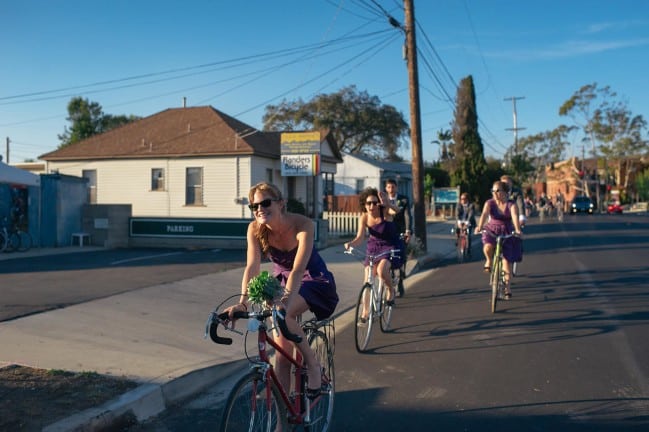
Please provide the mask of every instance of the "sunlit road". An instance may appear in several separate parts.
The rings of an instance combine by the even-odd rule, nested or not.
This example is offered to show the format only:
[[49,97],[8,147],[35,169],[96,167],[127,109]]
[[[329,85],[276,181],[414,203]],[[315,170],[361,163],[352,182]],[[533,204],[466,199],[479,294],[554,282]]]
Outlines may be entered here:
[[82,252],[70,254],[20,258],[0,261],[0,321],[67,306],[132,290],[185,279],[201,275],[243,266],[245,262],[245,252],[234,250],[200,250],[192,251],[181,249],[176,250],[162,249],[113,249]]
[[[525,230],[525,257],[513,286],[513,300],[502,303],[498,313],[491,315],[486,275],[479,260],[460,265],[447,261],[418,283],[409,285],[406,297],[398,301],[393,322],[394,331],[388,334],[374,333],[368,353],[358,354],[354,348],[352,327],[338,331],[336,341],[336,404],[333,431],[391,431],[398,430],[459,431],[649,431],[649,283],[649,218],[634,215],[567,216],[563,225],[549,219],[541,226],[533,220]],[[232,382],[224,382],[221,386],[168,411],[163,416],[133,430],[153,431],[214,430],[219,421],[220,401]],[[479,254],[479,240],[474,243],[474,256]]]

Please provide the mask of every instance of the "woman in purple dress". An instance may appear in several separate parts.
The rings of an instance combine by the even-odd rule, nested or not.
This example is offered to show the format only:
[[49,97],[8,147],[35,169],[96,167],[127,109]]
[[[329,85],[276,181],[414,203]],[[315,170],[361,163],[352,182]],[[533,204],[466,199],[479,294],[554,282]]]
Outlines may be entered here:
[[[309,392],[315,395],[320,390],[321,368],[312,349],[310,348],[297,319],[304,312],[311,310],[320,321],[331,316],[338,302],[334,278],[314,246],[314,225],[311,219],[299,214],[286,212],[286,204],[279,189],[270,183],[262,182],[252,187],[249,193],[250,208],[255,218],[248,226],[247,235],[247,261],[242,280],[240,301],[226,309],[229,313],[248,310],[248,284],[251,279],[259,274],[262,257],[268,257],[273,262],[273,275],[281,281],[284,291],[282,302],[285,307],[285,319],[289,331],[301,337],[302,341],[296,345],[306,362],[309,383],[318,383],[308,387]],[[291,363],[282,356],[277,356],[276,371],[284,388],[290,388]],[[290,352],[292,342],[280,335],[278,341],[285,350]]]
[[517,205],[508,199],[509,190],[506,183],[497,180],[492,187],[493,198],[486,201],[478,223],[475,229],[476,234],[482,234],[483,252],[486,259],[484,266],[486,272],[490,271],[496,243],[496,239],[486,233],[482,233],[483,229],[497,235],[507,235],[513,232],[518,236],[505,239],[502,246],[504,279],[505,279],[505,299],[511,298],[510,280],[511,268],[511,263],[521,260],[522,252],[520,236],[521,230]]
[[[372,188],[367,188],[361,192],[359,199],[362,213],[359,219],[357,235],[354,239],[344,245],[345,249],[356,246],[364,240],[366,229],[369,234],[367,242],[367,255],[376,255],[389,250],[398,249],[405,254],[405,245],[400,238],[399,229],[392,219],[399,209],[395,204],[391,204],[385,192]],[[389,255],[384,255],[375,266],[376,273],[388,290],[387,304],[394,305],[395,291],[390,274],[390,268],[395,269],[400,268],[402,260],[400,255],[391,259]],[[365,280],[368,280],[369,260],[366,256],[365,263]]]

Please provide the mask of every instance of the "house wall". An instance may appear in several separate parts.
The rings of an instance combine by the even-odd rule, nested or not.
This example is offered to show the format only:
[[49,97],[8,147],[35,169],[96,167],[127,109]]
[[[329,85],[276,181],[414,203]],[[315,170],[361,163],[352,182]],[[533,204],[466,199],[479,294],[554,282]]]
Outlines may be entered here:
[[[250,184],[247,179],[251,179],[251,156],[239,156],[237,157],[219,157],[201,158],[121,160],[78,162],[50,162],[49,168],[63,174],[81,177],[84,170],[97,170],[97,204],[131,204],[133,216],[188,217],[248,217],[246,203],[236,202],[237,198],[246,197]],[[203,206],[186,206],[185,201],[186,169],[190,167],[203,167]],[[165,173],[164,190],[157,191],[151,190],[151,172],[152,168],[163,168]]]
[[344,162],[339,168],[338,173],[335,178],[334,191],[334,195],[355,195],[359,192],[356,188],[357,180],[361,178],[364,182],[364,187],[370,187],[381,188],[381,171],[378,167],[366,162],[348,155],[343,155]]

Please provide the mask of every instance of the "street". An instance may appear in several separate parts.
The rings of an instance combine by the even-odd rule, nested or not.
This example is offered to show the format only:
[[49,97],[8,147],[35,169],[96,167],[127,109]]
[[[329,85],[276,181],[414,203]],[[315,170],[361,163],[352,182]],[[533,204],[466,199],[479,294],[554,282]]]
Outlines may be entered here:
[[[525,257],[512,284],[513,300],[500,303],[498,312],[490,314],[488,278],[482,269],[479,238],[474,238],[474,261],[460,265],[448,259],[426,278],[406,286],[406,296],[398,300],[391,333],[373,332],[369,353],[358,354],[354,348],[353,327],[336,328],[336,396],[333,431],[441,430],[450,431],[644,431],[649,429],[649,348],[645,338],[649,330],[649,266],[649,217],[633,215],[567,215],[563,224],[555,220],[531,221],[525,229]],[[232,383],[227,381],[131,431],[213,430],[219,422],[221,404]]]
[[2,300],[0,310],[0,322],[105,297],[115,294],[164,283],[168,283],[206,274],[243,266],[245,262],[245,251],[229,250],[143,249],[117,249],[86,251],[79,249],[74,253],[62,255],[35,256],[31,257],[15,252],[16,259],[0,260],[0,276],[2,280]]

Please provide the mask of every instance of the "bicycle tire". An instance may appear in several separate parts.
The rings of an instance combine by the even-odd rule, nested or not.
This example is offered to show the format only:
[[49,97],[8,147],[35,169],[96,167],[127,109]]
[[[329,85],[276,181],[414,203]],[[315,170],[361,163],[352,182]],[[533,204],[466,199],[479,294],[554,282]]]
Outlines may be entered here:
[[[393,306],[389,306],[387,303],[388,289],[383,289],[383,285],[380,290],[381,294],[380,319],[380,327],[382,332],[385,333],[391,331],[390,327],[393,309]],[[393,284],[396,282],[396,278],[394,274],[394,270],[390,269],[390,274],[392,278]]]
[[[370,339],[372,328],[374,315],[372,293],[373,292],[372,287],[369,283],[365,283],[360,292],[356,308],[355,320],[356,318],[355,327],[355,343],[357,351],[361,353],[366,351]],[[365,322],[361,322],[364,301],[368,303],[367,308],[367,312],[368,314]]]
[[464,235],[460,235],[458,242],[458,261],[459,263],[463,263],[466,259],[467,249],[466,240],[466,236]]
[[405,273],[405,264],[403,264],[399,269],[399,275],[397,284],[398,294],[400,298],[404,297],[405,295],[405,290],[403,282],[404,277]]
[[328,390],[325,394],[310,402],[310,413],[311,421],[303,426],[306,432],[325,432],[330,429],[333,416],[335,393],[335,371],[334,366],[333,351],[329,341],[325,333],[319,330],[313,330],[307,335],[307,339],[311,348],[315,352],[316,357],[323,369],[323,384],[328,385]]
[[502,280],[501,275],[502,266],[501,257],[494,255],[494,263],[492,271],[491,284],[491,312],[494,313],[496,312],[500,288],[501,280]]
[[9,234],[9,237],[6,249],[6,251],[11,252],[19,250],[20,246],[20,242],[21,240],[19,235],[18,232],[14,232]]
[[[221,419],[220,432],[239,432],[243,430],[253,432],[273,432],[280,424],[282,430],[288,430],[287,411],[278,389],[272,381],[266,380],[261,372],[252,371],[241,378],[235,385],[229,395]],[[271,410],[267,409],[266,396],[270,395]],[[268,392],[268,385],[270,385],[270,392]]]
[[32,246],[33,241],[31,236],[28,232],[24,231],[17,231],[17,234],[19,238],[19,244],[16,250],[20,252],[24,252],[29,250]]

